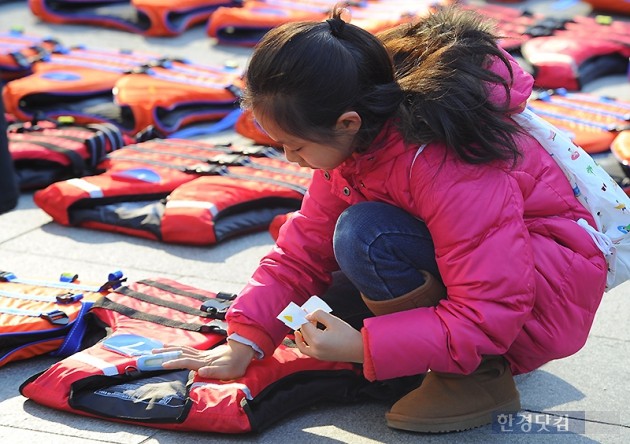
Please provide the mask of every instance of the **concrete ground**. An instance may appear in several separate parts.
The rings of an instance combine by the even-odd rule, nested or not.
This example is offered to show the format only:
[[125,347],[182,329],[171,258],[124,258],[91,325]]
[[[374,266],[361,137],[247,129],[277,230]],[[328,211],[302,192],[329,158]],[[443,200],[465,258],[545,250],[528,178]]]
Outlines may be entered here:
[[[19,395],[18,388],[27,378],[47,368],[56,359],[46,356],[12,363],[0,369],[0,440],[9,444],[44,442],[51,444],[115,443],[120,444],[193,444],[210,441],[227,443],[244,442],[277,443],[281,442],[326,443],[405,443],[409,442],[458,443],[507,442],[630,443],[630,386],[628,382],[630,363],[630,282],[606,294],[585,347],[574,356],[550,363],[532,373],[517,377],[523,409],[521,418],[544,411],[556,419],[567,413],[573,417],[568,432],[540,435],[540,420],[534,417],[530,434],[522,425],[514,429],[520,433],[499,433],[487,427],[457,434],[439,435],[420,435],[388,429],[383,418],[389,405],[372,401],[359,405],[322,405],[296,412],[260,434],[228,436],[216,434],[171,432],[73,415],[40,406]],[[31,193],[23,193],[16,210],[0,216],[0,270],[9,270],[22,277],[52,278],[67,270],[78,273],[84,281],[101,282],[110,271],[121,268],[131,281],[152,277],[166,277],[213,291],[238,291],[273,243],[267,232],[243,236],[212,247],[195,247],[172,245],[106,232],[60,226],[34,204]],[[51,25],[40,22],[32,16],[23,0],[0,4],[0,32],[17,25],[31,33],[57,37],[66,45],[83,44],[89,47],[106,47],[156,50],[164,54],[182,56],[201,63],[212,64],[234,61],[245,64],[250,49],[219,46],[207,37],[202,26],[174,38],[145,38],[135,34],[78,26]],[[626,76],[614,76],[587,84],[583,90],[630,99],[630,87]],[[531,0],[523,3],[535,8],[553,9],[552,3]],[[215,139],[225,141],[237,138],[232,132],[218,134]],[[578,14],[584,10],[584,4],[572,4]]]

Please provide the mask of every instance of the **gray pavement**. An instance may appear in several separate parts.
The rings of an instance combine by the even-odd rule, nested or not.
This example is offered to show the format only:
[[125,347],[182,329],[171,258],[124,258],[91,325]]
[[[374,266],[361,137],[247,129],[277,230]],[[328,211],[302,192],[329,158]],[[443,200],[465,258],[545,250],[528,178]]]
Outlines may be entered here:
[[[114,443],[119,444],[192,444],[204,442],[253,442],[358,443],[457,442],[468,443],[507,442],[630,443],[630,386],[627,381],[630,370],[630,282],[606,294],[585,347],[574,356],[552,362],[529,374],[516,377],[525,415],[543,412],[559,415],[569,412],[578,419],[571,422],[569,432],[543,435],[535,432],[538,422],[534,420],[530,434],[518,427],[513,428],[522,433],[498,433],[487,427],[457,434],[439,435],[421,435],[396,431],[387,427],[383,418],[388,405],[378,402],[369,402],[359,405],[321,405],[296,412],[262,433],[230,436],[215,434],[172,432],[73,415],[40,406],[19,395],[18,388],[27,378],[47,368],[56,359],[46,356],[11,363],[0,369],[0,440],[8,444],[44,442],[54,444]],[[193,247],[165,244],[113,233],[60,226],[34,204],[31,193],[23,193],[15,210],[0,217],[0,269],[13,271],[18,276],[48,278],[67,271],[77,272],[84,281],[101,281],[111,270],[122,269],[131,281],[152,277],[166,277],[213,291],[238,291],[273,243],[267,232],[243,236],[212,247]],[[246,62],[250,49],[218,46],[206,36],[202,27],[191,30],[176,38],[146,38],[133,34],[79,26],[62,26],[42,23],[32,16],[22,0],[0,5],[0,31],[19,25],[29,32],[57,37],[65,44],[155,50],[167,55],[182,56],[201,63],[213,64],[228,61]],[[585,85],[585,91],[610,95],[630,100],[630,86],[626,76],[614,76]],[[215,136],[213,140],[232,141],[238,138],[235,134],[227,132]],[[525,2],[536,8],[549,7],[548,2],[531,1]]]

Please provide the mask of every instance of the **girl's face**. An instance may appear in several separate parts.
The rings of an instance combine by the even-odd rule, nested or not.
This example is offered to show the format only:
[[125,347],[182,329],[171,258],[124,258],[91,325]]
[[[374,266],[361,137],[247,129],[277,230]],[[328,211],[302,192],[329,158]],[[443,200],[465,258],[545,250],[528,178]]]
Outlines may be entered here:
[[253,112],[254,116],[267,135],[283,146],[287,160],[301,166],[316,169],[332,170],[345,161],[353,152],[352,141],[361,124],[361,120],[356,112],[346,112],[337,121],[338,136],[333,139],[330,144],[322,144],[291,135],[282,130],[272,119],[268,119],[264,114],[257,113],[254,107]]

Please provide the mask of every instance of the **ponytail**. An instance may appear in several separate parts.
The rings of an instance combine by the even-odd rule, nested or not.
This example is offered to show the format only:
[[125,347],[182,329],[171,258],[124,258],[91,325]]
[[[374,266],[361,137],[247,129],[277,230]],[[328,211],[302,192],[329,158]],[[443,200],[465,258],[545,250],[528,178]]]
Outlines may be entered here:
[[[405,139],[412,143],[422,144],[437,140],[443,142],[463,160],[473,164],[490,162],[496,160],[510,160],[515,163],[520,154],[513,137],[519,130],[507,116],[510,111],[510,86],[512,79],[512,71],[509,62],[499,47],[488,23],[474,12],[462,10],[455,7],[446,7],[413,25],[403,25],[379,35],[393,58],[397,80],[404,93],[405,98],[398,112],[397,124]],[[505,90],[506,102],[494,103],[489,99],[488,88],[491,83]],[[488,69],[490,62],[498,59],[507,66],[510,79],[505,79]]]
[[247,87],[242,100],[243,108],[254,108],[270,117],[285,131],[316,142],[333,140],[335,136],[335,124],[340,114],[353,109],[361,116],[362,124],[353,141],[355,150],[362,151],[370,145],[386,122],[396,114],[404,95],[395,79],[391,60],[381,41],[369,32],[342,19],[343,8],[335,7],[329,19],[322,22],[292,22],[279,26],[268,32],[258,44],[250,61],[246,74]]

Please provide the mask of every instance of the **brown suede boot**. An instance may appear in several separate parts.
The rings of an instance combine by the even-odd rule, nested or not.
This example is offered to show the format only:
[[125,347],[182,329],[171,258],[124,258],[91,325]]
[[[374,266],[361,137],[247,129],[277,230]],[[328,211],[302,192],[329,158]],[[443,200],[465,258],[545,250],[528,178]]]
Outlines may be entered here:
[[429,273],[425,271],[420,271],[425,277],[425,283],[419,287],[402,296],[393,299],[374,301],[362,294],[362,298],[369,310],[377,316],[411,309],[421,307],[425,307],[436,306],[440,300],[446,298],[446,291],[444,286],[439,280]]
[[427,374],[420,387],[412,391],[395,403],[386,415],[388,427],[416,432],[435,433],[461,431],[492,423],[493,412],[516,412],[520,410],[520,397],[507,362],[501,355],[483,358],[479,368],[469,375],[461,375],[433,372]]

